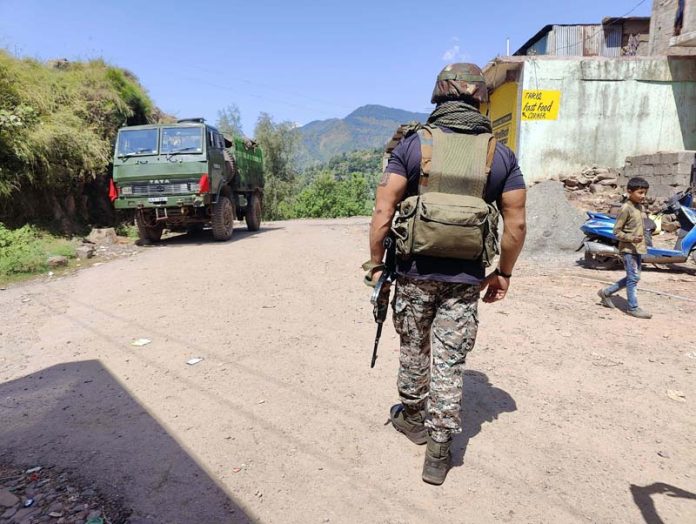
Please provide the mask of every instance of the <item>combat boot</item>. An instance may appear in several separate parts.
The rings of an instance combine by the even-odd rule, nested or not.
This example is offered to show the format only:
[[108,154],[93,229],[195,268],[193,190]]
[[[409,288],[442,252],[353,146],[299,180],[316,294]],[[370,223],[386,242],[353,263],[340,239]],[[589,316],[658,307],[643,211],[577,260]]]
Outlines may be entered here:
[[394,428],[398,431],[402,433],[410,440],[416,444],[421,445],[427,443],[427,431],[424,425],[425,419],[424,413],[420,409],[408,407],[401,404],[396,404],[390,408],[390,420]]
[[445,480],[450,464],[450,453],[451,439],[443,443],[436,442],[430,436],[427,441],[427,445],[423,469],[422,478],[424,482],[435,485],[441,485]]

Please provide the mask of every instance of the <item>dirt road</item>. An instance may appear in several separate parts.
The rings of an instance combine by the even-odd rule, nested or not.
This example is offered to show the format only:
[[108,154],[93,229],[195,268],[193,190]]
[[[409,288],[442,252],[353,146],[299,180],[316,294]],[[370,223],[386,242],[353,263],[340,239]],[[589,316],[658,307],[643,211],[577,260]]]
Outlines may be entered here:
[[[478,344],[468,360],[464,397],[464,433],[456,441],[453,467],[443,487],[428,486],[419,479],[424,452],[385,424],[389,406],[396,402],[397,339],[390,324],[385,328],[376,369],[368,368],[374,333],[368,296],[359,268],[366,256],[367,219],[274,223],[254,235],[239,231],[230,243],[215,243],[207,237],[176,237],[129,258],[86,269],[74,275],[14,286],[0,293],[0,458],[18,465],[68,468],[133,509],[132,522],[200,523],[254,521],[271,523],[440,522],[696,522],[696,349],[694,327],[696,272],[645,271],[642,286],[690,298],[692,302],[641,292],[642,305],[656,314],[652,321],[641,321],[596,305],[597,279],[614,279],[620,273],[588,271],[561,259],[551,267],[522,261],[506,302],[481,306]],[[142,348],[129,345],[137,337],[153,341]],[[193,356],[205,358],[196,365],[186,365]]]

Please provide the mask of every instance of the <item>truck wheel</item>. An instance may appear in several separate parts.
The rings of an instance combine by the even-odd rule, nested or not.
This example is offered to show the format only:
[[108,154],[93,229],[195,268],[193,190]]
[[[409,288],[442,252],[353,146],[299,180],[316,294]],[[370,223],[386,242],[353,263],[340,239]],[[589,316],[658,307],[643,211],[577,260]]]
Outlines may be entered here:
[[246,207],[245,219],[248,231],[258,231],[260,228],[262,211],[261,200],[257,193],[251,195]]
[[220,195],[217,203],[213,205],[211,225],[212,227],[213,238],[218,241],[224,241],[228,240],[232,237],[234,221],[234,206],[228,197]]
[[136,223],[140,240],[145,243],[160,241],[164,228],[163,224],[159,224],[153,225],[149,224],[147,219],[143,214],[138,212],[136,215]]

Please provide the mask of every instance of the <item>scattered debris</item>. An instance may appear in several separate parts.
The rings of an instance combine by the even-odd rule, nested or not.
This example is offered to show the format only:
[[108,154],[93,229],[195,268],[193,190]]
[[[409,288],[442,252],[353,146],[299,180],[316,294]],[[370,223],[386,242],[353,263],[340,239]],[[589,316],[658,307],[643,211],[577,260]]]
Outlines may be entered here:
[[657,453],[660,457],[668,459],[672,457],[671,456],[668,452],[664,451],[658,451]]
[[90,243],[84,243],[78,247],[77,246],[76,253],[78,258],[82,260],[89,259],[93,257],[95,253],[95,246]]
[[13,506],[19,502],[18,497],[6,489],[2,489],[0,492],[0,507],[8,508]]
[[146,338],[141,338],[133,340],[130,344],[133,346],[140,347],[147,345],[151,343],[151,340]]
[[678,402],[686,402],[686,397],[684,393],[680,391],[668,389],[667,391],[666,389],[666,395],[671,399]]
[[612,367],[616,366],[623,365],[623,362],[612,359],[596,352],[592,352],[591,355],[594,361],[592,365],[600,367]]
[[199,357],[195,357],[190,359],[186,362],[188,365],[194,365],[204,360],[203,358]]
[[692,359],[696,359],[696,351],[685,354],[687,357]]
[[266,402],[266,400],[261,400],[257,403],[260,404],[265,404]]
[[108,244],[115,244],[118,242],[118,238],[114,228],[94,228],[89,234],[86,238],[90,243],[101,245]]
[[0,522],[15,523],[23,522],[42,523],[50,522],[65,523],[103,524],[107,522],[126,522],[131,514],[121,503],[107,499],[96,491],[93,486],[84,485],[81,480],[64,471],[60,471],[53,467],[34,467],[26,470],[0,463]]
[[64,256],[58,255],[56,256],[52,256],[47,259],[47,266],[54,268],[67,266],[70,260]]
[[618,186],[618,172],[605,168],[594,166],[584,168],[581,173],[560,175],[559,179],[567,189],[575,191],[578,190],[588,189],[593,193],[605,191],[605,187],[610,191]]
[[236,473],[238,473],[242,471],[242,468],[236,467],[234,469],[233,467],[233,472]]

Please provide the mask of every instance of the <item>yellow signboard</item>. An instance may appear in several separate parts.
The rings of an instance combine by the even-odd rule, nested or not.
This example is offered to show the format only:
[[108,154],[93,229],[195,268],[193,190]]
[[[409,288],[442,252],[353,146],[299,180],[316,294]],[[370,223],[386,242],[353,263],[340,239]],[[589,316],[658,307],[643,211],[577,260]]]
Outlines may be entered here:
[[561,91],[545,90],[524,90],[522,98],[522,120],[557,120],[560,103]]
[[508,82],[498,87],[490,96],[490,111],[489,115],[492,122],[493,132],[498,142],[506,145],[514,151],[516,147],[517,112],[516,108],[518,103],[518,84],[514,82]]

